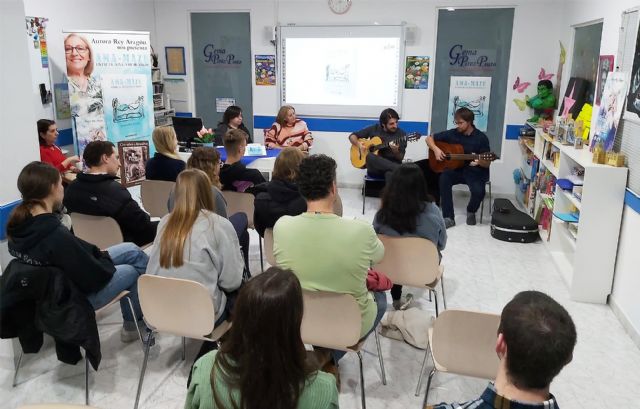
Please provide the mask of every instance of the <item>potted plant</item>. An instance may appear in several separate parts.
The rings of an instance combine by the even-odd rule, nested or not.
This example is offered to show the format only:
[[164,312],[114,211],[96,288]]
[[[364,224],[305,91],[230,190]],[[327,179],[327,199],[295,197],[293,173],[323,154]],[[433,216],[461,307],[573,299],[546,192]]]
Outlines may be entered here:
[[211,128],[208,129],[204,127],[199,131],[197,132],[197,136],[198,137],[194,138],[194,142],[213,145],[215,135]]

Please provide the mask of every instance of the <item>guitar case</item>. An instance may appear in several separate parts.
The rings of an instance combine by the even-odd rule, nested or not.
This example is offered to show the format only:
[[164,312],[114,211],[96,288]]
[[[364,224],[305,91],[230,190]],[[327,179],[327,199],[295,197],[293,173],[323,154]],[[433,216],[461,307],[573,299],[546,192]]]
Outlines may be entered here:
[[491,236],[501,241],[527,243],[535,242],[539,237],[537,222],[529,215],[517,209],[510,200],[497,198],[493,202],[493,207],[491,219]]

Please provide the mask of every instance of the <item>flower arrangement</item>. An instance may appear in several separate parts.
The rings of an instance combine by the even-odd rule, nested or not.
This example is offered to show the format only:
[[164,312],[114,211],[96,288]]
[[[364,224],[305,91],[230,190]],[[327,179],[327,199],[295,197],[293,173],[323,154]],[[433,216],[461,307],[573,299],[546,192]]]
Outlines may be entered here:
[[195,142],[202,143],[212,143],[214,140],[215,135],[211,128],[208,129],[204,127],[199,131],[197,133],[197,137],[193,139]]

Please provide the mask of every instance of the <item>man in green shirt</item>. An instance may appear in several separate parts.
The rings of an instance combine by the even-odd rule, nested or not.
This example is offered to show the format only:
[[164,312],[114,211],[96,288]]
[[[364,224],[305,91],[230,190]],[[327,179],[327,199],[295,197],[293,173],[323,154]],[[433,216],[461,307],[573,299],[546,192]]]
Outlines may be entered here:
[[369,293],[366,286],[367,271],[371,264],[380,261],[384,254],[384,249],[371,224],[357,220],[343,219],[332,212],[337,193],[336,178],[336,161],[325,155],[310,155],[301,162],[297,181],[300,192],[307,202],[307,211],[298,216],[282,216],[274,227],[274,255],[278,266],[293,270],[304,289],[342,293],[353,295],[359,305],[362,316],[361,337],[366,337],[376,326],[386,311],[386,294],[382,292]]

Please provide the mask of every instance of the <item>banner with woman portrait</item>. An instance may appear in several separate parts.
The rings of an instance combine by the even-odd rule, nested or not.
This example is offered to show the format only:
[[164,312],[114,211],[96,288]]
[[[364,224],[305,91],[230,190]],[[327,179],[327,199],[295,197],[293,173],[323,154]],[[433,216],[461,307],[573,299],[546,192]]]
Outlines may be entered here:
[[120,141],[149,141],[152,152],[151,136],[154,126],[153,91],[151,76],[151,48],[149,32],[65,31],[64,45],[73,133],[78,155],[82,155],[85,146],[90,142],[96,140],[109,140],[117,146]]

